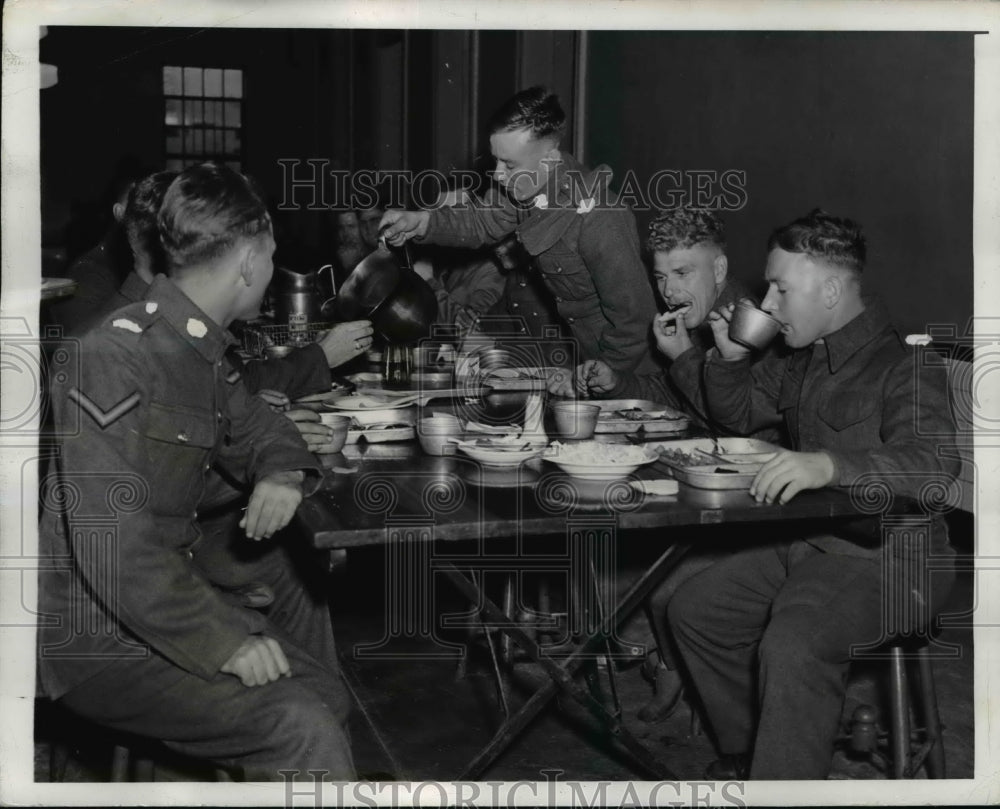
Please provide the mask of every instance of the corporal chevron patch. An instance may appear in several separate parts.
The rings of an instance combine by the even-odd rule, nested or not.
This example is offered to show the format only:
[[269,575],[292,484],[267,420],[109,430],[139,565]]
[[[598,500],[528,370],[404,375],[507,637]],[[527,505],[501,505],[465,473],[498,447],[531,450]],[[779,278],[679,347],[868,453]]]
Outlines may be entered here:
[[81,409],[94,419],[101,428],[105,429],[137,406],[140,402],[140,395],[137,390],[106,411],[74,386],[67,394],[69,399],[77,403]]

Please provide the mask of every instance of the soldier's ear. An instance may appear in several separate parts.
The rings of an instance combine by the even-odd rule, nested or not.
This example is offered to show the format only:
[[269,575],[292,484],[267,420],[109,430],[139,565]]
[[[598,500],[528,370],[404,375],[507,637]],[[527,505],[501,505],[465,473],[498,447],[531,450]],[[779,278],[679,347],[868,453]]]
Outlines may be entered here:
[[240,274],[244,284],[249,287],[254,282],[255,266],[255,247],[252,242],[248,241],[240,247],[239,264]]
[[822,291],[823,302],[827,309],[831,309],[838,303],[842,296],[844,291],[844,282],[842,277],[837,273],[830,273],[823,282]]
[[727,277],[728,271],[728,260],[726,254],[719,254],[713,261],[713,267],[714,281],[716,285],[721,287],[724,283]]

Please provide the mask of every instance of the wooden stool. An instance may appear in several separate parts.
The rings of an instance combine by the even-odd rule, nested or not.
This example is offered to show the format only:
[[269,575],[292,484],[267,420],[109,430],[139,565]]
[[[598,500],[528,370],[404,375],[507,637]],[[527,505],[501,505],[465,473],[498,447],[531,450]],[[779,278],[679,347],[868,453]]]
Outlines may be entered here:
[[[932,668],[932,659],[926,642],[913,649],[901,641],[889,645],[889,675],[890,728],[886,731],[879,728],[877,710],[870,705],[861,705],[853,712],[847,741],[849,749],[856,754],[867,755],[872,762],[891,772],[893,779],[913,778],[921,766],[925,766],[927,777],[937,779],[946,778],[945,759],[938,706]],[[919,683],[915,692],[911,692],[907,668],[908,658],[916,657]],[[911,723],[911,703],[915,709],[915,717],[920,724]],[[881,751],[882,746],[889,749],[889,759]]]
[[[85,744],[93,749],[106,745],[111,746],[109,782],[150,782],[155,780],[158,752],[165,756],[170,753],[157,742],[125,734],[118,734],[57,709],[55,714],[63,728],[69,727],[76,730],[76,734],[55,733],[49,741],[49,781],[53,783],[63,782],[74,745],[74,737],[81,750]],[[229,771],[222,768],[214,768],[214,781],[229,782],[234,780]]]

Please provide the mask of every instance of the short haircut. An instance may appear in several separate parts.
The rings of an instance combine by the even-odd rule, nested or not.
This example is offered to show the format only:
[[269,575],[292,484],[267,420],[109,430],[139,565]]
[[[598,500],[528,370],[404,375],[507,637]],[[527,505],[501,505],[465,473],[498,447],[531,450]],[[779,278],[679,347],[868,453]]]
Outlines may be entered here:
[[251,179],[224,165],[213,163],[204,163],[186,168],[175,178],[165,193],[158,217],[158,224],[161,241],[167,260],[168,270],[172,272],[218,258],[230,250],[241,239],[252,239],[270,230],[271,220],[261,194]]
[[675,249],[686,249],[702,243],[713,244],[724,252],[726,248],[726,240],[724,223],[718,215],[710,210],[686,206],[660,212],[650,224],[646,248],[651,252],[668,252]]
[[158,228],[158,215],[166,190],[178,175],[177,171],[161,171],[146,176],[134,184],[129,193],[122,221],[131,243],[152,256],[159,254],[161,249]]
[[557,143],[561,138],[565,128],[566,118],[557,96],[541,86],[534,86],[518,93],[508,100],[493,114],[488,123],[488,130],[490,134],[501,132],[529,129],[533,139],[553,138]]
[[850,219],[833,216],[818,208],[805,216],[775,230],[768,239],[768,252],[776,248],[792,253],[805,254],[815,260],[824,261],[833,265],[858,272],[864,269],[866,258],[866,241],[860,225]]

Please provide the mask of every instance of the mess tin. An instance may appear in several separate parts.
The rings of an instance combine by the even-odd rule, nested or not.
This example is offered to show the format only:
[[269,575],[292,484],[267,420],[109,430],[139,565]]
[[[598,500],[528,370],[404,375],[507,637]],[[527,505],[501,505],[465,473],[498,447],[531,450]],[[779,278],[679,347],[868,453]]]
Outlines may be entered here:
[[781,330],[782,324],[778,320],[750,303],[740,301],[735,307],[730,321],[729,332],[730,339],[750,349],[764,349]]

